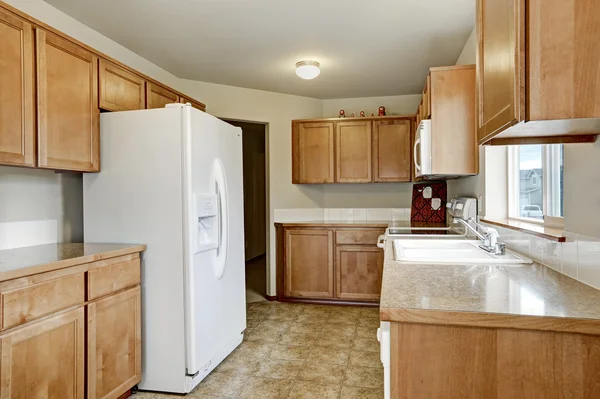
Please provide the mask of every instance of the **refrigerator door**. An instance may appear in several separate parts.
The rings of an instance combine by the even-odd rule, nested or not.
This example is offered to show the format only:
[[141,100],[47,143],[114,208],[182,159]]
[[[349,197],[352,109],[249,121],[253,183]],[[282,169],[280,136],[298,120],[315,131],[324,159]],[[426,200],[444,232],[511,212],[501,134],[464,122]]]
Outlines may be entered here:
[[185,330],[187,375],[192,379],[190,389],[198,383],[224,359],[241,342],[245,325],[245,295],[243,217],[242,145],[241,130],[186,105],[183,112],[186,129],[184,141],[184,173],[185,245],[185,311],[186,319]]

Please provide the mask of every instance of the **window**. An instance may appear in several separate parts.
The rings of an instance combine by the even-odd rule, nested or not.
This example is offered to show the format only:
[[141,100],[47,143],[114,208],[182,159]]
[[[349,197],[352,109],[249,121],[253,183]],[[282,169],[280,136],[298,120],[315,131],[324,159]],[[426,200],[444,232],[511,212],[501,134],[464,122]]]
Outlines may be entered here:
[[557,226],[562,226],[563,210],[563,166],[564,154],[562,145],[524,145],[509,148],[508,172],[509,180],[509,217],[515,219],[524,219],[529,221]]

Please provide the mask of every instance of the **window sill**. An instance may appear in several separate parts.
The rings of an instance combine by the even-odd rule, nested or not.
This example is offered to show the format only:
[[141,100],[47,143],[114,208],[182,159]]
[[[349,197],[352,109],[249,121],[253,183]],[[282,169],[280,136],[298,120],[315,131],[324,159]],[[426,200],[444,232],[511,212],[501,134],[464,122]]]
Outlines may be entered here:
[[559,242],[566,242],[566,238],[563,233],[563,229],[549,227],[542,225],[521,221],[506,219],[482,219],[481,222],[513,230],[522,232],[540,237],[549,240]]

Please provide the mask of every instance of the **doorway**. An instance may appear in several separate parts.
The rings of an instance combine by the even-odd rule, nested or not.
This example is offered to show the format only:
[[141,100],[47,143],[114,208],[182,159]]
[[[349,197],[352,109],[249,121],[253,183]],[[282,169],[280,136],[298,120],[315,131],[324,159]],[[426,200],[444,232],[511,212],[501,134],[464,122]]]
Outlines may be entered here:
[[223,120],[242,129],[243,161],[244,227],[246,272],[246,295],[247,303],[265,301],[266,297],[267,273],[266,267],[267,245],[267,194],[266,151],[266,124],[228,120]]

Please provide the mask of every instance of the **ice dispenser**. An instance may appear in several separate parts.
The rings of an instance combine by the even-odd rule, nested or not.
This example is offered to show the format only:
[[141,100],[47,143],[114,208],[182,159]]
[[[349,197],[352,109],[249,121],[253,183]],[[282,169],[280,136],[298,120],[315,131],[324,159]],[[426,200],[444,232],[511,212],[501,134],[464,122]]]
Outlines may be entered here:
[[217,204],[217,194],[194,194],[195,216],[196,214],[195,222],[197,223],[196,238],[196,248],[195,253],[199,253],[218,248],[218,240],[219,228]]

